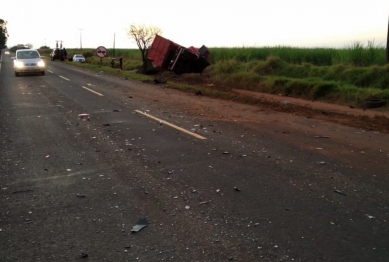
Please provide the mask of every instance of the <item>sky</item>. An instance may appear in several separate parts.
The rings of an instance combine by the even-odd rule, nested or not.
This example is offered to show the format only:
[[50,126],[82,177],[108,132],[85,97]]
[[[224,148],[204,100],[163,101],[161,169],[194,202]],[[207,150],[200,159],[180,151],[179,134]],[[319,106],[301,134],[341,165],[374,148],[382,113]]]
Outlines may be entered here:
[[95,48],[102,46],[109,48],[137,48],[135,41],[126,34],[131,25],[155,26],[162,30],[162,36],[183,46],[236,47],[288,46],[295,47],[328,47],[341,48],[351,46],[357,42],[366,46],[370,41],[376,46],[385,46],[388,32],[389,0],[383,0],[222,0],[198,0],[194,1],[174,0],[146,0],[138,1],[124,0],[98,1],[82,0],[37,0],[33,1],[23,0],[16,2],[7,0],[0,3],[0,19],[6,20],[9,36],[7,43],[9,47],[19,44],[32,44],[35,49],[45,45],[54,48],[57,40],[63,42],[63,46],[67,48]]

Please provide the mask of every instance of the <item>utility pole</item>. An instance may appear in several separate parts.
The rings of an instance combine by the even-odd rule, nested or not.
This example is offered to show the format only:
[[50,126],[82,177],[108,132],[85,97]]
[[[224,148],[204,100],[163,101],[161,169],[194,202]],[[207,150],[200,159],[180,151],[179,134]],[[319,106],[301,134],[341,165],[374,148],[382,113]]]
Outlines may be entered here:
[[388,64],[389,62],[389,18],[388,20],[388,27],[387,38],[386,53],[386,64]]
[[115,57],[115,32],[114,34],[113,47],[113,57]]
[[84,29],[77,29],[80,30],[80,49],[82,52],[82,30]]

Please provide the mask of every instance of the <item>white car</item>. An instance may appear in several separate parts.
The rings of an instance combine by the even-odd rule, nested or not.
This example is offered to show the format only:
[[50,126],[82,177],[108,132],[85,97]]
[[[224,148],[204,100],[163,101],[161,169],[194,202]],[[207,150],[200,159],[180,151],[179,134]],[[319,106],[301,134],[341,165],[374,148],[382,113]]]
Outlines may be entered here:
[[22,73],[38,73],[42,75],[45,75],[45,71],[46,67],[45,63],[37,50],[33,49],[21,49],[16,51],[16,56],[11,58],[13,60],[13,64],[15,75],[15,76],[19,76]]
[[83,55],[77,54],[73,56],[73,62],[79,62],[84,63],[85,61],[85,57]]

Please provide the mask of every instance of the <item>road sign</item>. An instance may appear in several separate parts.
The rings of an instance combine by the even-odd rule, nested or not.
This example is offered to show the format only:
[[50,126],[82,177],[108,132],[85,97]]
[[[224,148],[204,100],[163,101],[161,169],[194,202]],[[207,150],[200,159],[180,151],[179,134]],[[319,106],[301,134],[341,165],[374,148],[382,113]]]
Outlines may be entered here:
[[96,50],[96,55],[101,58],[107,57],[108,56],[108,52],[106,48],[102,46],[99,46]]

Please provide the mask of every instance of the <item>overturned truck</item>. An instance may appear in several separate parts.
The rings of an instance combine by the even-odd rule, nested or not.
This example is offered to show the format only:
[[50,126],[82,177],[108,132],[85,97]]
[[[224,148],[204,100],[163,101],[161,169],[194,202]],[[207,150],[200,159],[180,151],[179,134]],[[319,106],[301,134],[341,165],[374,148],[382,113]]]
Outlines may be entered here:
[[157,34],[149,50],[147,57],[152,63],[154,65],[167,70],[175,72],[176,74],[191,73],[201,73],[206,67],[210,65],[208,60],[210,53],[208,49],[204,45],[199,49],[192,47],[186,48],[160,36]]

